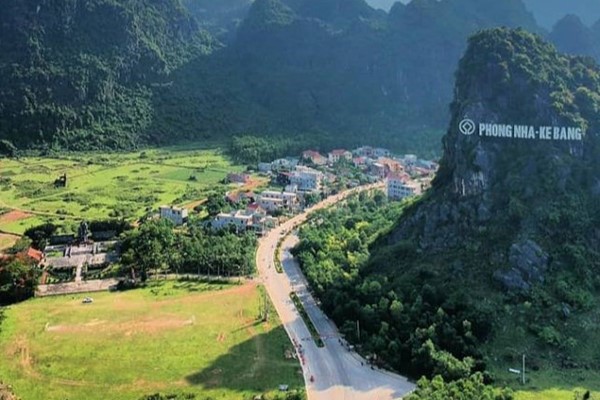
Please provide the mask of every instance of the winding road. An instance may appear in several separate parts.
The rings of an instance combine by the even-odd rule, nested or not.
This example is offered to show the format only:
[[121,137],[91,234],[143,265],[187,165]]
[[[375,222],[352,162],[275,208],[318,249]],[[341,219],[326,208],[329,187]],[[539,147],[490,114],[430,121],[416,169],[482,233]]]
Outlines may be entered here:
[[[319,308],[308,290],[308,285],[296,262],[289,252],[298,240],[294,235],[287,236],[281,247],[280,259],[283,265],[284,273],[277,273],[274,264],[276,246],[281,237],[305,222],[308,216],[313,212],[330,206],[354,193],[382,187],[381,183],[349,190],[330,197],[284,223],[260,239],[256,260],[260,277],[290,338],[296,346],[301,362],[309,400],[390,400],[399,399],[414,389],[414,385],[401,376],[392,373],[371,368],[361,357],[346,346],[336,327]],[[292,291],[296,292],[302,301],[306,310],[324,341],[326,347],[318,348],[289,296]]]

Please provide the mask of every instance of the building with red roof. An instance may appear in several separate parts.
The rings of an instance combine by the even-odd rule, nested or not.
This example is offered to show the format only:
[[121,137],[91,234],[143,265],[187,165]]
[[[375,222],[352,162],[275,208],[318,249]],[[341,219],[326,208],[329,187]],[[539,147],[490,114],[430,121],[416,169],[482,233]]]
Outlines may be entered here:
[[327,158],[326,158],[318,152],[313,150],[307,150],[302,153],[302,160],[307,161],[315,165],[325,165],[327,162]]
[[349,151],[342,149],[335,149],[328,153],[328,160],[330,164],[336,163],[337,162],[343,159],[348,160],[352,160],[352,153]]

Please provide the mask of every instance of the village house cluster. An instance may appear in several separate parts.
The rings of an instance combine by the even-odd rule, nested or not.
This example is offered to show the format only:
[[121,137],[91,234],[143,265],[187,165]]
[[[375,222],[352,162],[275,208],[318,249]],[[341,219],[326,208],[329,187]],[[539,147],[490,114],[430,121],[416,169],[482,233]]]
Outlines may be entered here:
[[[437,162],[419,159],[416,155],[409,154],[401,156],[395,155],[387,149],[364,146],[353,150],[335,149],[325,154],[312,150],[303,151],[299,157],[287,157],[268,162],[260,162],[257,167],[259,174],[269,178],[272,187],[257,194],[252,191],[235,190],[226,194],[225,199],[234,210],[219,213],[208,224],[214,229],[234,229],[237,233],[253,232],[259,235],[278,225],[281,219],[300,212],[312,202],[349,187],[355,187],[363,183],[385,182],[387,195],[390,200],[400,200],[421,194],[429,188],[438,167]],[[183,208],[164,206],[160,208],[160,218],[168,219],[176,226],[186,225],[188,218],[188,210]],[[227,178],[228,182],[243,185],[251,183],[251,175],[247,173],[230,173]]]

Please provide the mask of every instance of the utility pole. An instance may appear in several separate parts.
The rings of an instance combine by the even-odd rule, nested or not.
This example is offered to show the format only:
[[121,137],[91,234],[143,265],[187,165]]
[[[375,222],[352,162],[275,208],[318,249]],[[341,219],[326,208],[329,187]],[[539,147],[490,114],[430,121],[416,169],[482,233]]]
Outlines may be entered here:
[[359,320],[357,320],[356,323],[357,333],[358,341],[360,341],[360,329]]
[[524,385],[526,381],[525,374],[525,354],[523,354],[522,359],[522,384]]

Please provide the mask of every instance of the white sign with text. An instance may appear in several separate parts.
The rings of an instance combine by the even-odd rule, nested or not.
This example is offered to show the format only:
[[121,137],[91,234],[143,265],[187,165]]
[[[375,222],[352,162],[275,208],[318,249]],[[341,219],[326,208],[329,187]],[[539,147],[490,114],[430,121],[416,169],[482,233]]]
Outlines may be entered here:
[[581,127],[563,126],[536,126],[507,124],[489,123],[481,123],[477,124],[470,119],[463,119],[459,124],[459,129],[462,134],[470,136],[475,134],[481,137],[521,139],[530,140],[563,141],[582,141],[585,136],[585,132]]

